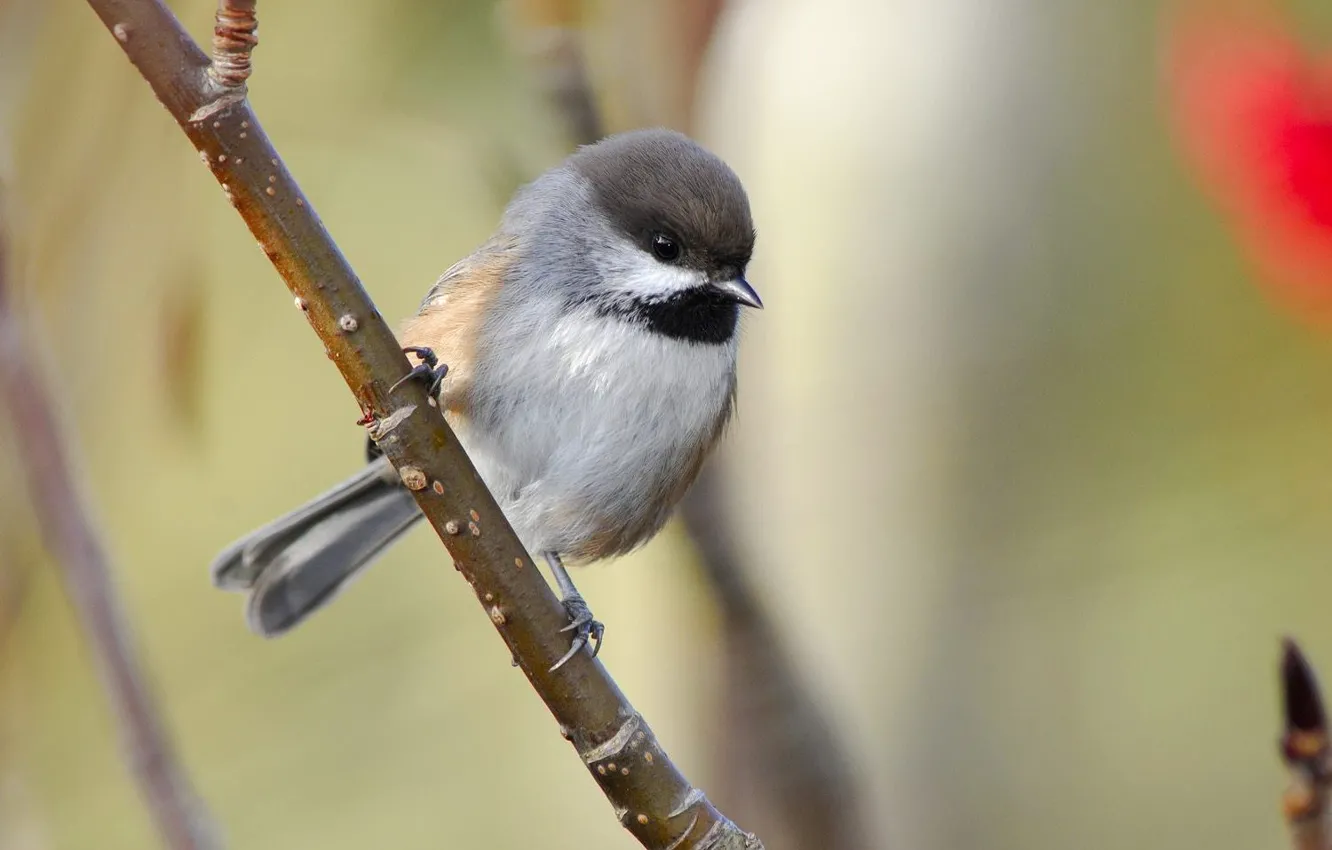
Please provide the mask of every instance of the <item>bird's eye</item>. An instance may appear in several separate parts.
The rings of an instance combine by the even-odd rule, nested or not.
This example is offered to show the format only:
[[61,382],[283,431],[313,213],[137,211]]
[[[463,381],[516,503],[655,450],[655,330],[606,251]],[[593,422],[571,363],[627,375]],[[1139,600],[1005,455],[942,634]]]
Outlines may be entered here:
[[658,259],[664,262],[675,262],[680,256],[681,250],[678,242],[666,234],[658,232],[653,234],[651,238],[651,247],[654,254]]

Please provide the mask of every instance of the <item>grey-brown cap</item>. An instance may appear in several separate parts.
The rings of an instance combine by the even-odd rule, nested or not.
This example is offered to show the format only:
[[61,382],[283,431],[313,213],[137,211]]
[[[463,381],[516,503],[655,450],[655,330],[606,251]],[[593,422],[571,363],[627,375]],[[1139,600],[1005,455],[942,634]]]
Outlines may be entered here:
[[620,133],[581,149],[570,157],[569,165],[590,181],[596,202],[611,222],[634,242],[650,250],[653,234],[664,233],[680,244],[682,265],[702,270],[714,281],[742,276],[753,252],[755,233],[748,198],[740,180],[725,162],[681,133],[664,129],[648,129]]

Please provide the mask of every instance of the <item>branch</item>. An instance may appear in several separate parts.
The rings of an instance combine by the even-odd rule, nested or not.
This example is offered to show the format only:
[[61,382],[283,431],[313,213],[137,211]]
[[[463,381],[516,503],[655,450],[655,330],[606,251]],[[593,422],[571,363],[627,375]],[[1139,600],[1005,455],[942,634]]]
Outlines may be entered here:
[[562,0],[510,0],[500,8],[505,13],[507,29],[517,48],[534,72],[533,76],[543,95],[555,108],[574,142],[579,145],[592,144],[606,133],[588,72],[584,45],[586,37],[579,19],[583,10],[580,5]]
[[1283,644],[1281,674],[1285,727],[1280,746],[1282,757],[1291,773],[1292,783],[1283,797],[1283,809],[1290,829],[1294,850],[1332,850],[1332,827],[1329,810],[1329,789],[1332,785],[1332,750],[1329,745],[1326,715],[1313,670],[1294,640],[1286,639]]
[[739,813],[761,826],[773,846],[818,847],[828,850],[859,850],[869,846],[859,795],[846,752],[782,646],[777,625],[752,591],[734,539],[729,535],[721,472],[715,464],[707,466],[681,505],[681,513],[713,590],[721,615],[724,662],[721,684],[723,704],[721,742],[716,755],[728,806],[741,799],[746,802]]
[[[229,54],[211,63],[160,0],[88,0],[200,154],[288,286],[361,408],[361,420],[404,480],[522,670],[614,808],[620,821],[644,847],[660,850],[703,850],[762,847],[757,838],[738,829],[689,783],[663,751],[651,731],[599,662],[582,652],[554,674],[548,670],[566,650],[565,613],[419,381],[389,389],[410,370],[399,344],[268,140],[245,95],[245,82],[219,71],[219,67],[238,67],[239,57]],[[229,27],[239,21],[252,37],[253,2],[221,1]]]
[[683,111],[686,122],[691,126],[695,122],[700,79],[706,55],[711,45],[720,19],[726,6],[726,0],[689,0],[667,11],[675,16],[681,55],[682,90],[684,98]]
[[[762,828],[772,846],[820,847],[824,850],[859,850],[869,845],[861,805],[846,751],[781,644],[778,625],[755,597],[729,529],[729,516],[721,495],[724,479],[716,463],[706,466],[681,503],[680,515],[696,547],[722,618],[721,725],[713,755],[721,788],[717,793],[746,820]],[[508,0],[509,26],[543,92],[578,144],[590,144],[602,135],[603,122],[586,68],[583,27],[577,17],[582,8],[565,0]],[[699,73],[725,0],[679,0],[665,12],[678,30],[678,69],[686,99],[683,121],[692,125]]]
[[173,850],[203,850],[217,846],[205,811],[175,755],[166,726],[153,699],[132,640],[128,624],[111,579],[112,569],[85,507],[60,438],[61,429],[55,409],[30,358],[8,284],[5,234],[0,220],[0,405],[8,409],[13,419],[13,430],[32,503],[47,545],[59,564],[65,588],[93,651],[93,661],[112,706],[125,758],[165,845]]

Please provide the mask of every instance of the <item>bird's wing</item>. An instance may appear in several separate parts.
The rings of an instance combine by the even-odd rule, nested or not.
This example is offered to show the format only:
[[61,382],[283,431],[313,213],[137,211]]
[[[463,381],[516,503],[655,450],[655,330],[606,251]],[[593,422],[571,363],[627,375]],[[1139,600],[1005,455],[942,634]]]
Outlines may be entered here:
[[432,350],[440,363],[449,365],[449,372],[441,387],[441,409],[455,416],[466,416],[479,334],[487,312],[503,284],[508,269],[514,258],[515,240],[507,237],[495,237],[446,271],[430,289],[416,314],[405,322],[399,334],[401,345],[425,347]]
[[439,305],[459,285],[466,286],[478,276],[495,276],[497,285],[511,261],[518,241],[510,236],[501,234],[495,236],[447,269],[430,288],[421,302],[418,312],[425,312]]

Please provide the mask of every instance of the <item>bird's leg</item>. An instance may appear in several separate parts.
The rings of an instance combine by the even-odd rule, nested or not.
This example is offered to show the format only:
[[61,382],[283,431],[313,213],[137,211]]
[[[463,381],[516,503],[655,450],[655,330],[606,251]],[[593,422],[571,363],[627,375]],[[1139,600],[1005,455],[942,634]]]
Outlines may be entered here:
[[431,398],[438,398],[440,387],[449,370],[448,364],[439,364],[437,357],[430,348],[418,346],[408,346],[403,348],[404,352],[415,354],[420,362],[405,376],[390,387],[390,392],[409,380],[418,379],[428,380],[428,393]]
[[561,601],[570,618],[570,623],[560,631],[573,631],[572,644],[568,652],[551,668],[552,673],[563,665],[585,646],[591,646],[594,659],[600,651],[605,626],[594,618],[586,602],[575,586],[568,572],[557,553],[547,552],[544,556],[554,575],[561,594]]

